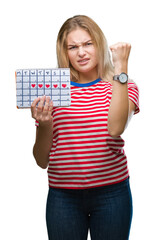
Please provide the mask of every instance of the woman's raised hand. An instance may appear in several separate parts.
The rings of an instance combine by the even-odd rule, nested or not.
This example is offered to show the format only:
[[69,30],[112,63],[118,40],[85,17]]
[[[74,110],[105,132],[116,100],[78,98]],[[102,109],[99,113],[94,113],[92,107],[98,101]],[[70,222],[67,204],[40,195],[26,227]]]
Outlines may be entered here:
[[114,66],[114,67],[118,67],[123,65],[127,65],[128,64],[128,60],[131,48],[131,45],[128,43],[120,42],[115,44],[111,46],[110,45],[110,49],[112,53],[112,58]]
[[[53,103],[50,97],[42,96],[44,97],[39,97],[34,100],[31,106],[31,110],[32,116],[35,120],[39,122],[40,126],[48,126],[52,124],[53,122],[52,112],[53,110]],[[38,107],[37,105],[38,103]]]

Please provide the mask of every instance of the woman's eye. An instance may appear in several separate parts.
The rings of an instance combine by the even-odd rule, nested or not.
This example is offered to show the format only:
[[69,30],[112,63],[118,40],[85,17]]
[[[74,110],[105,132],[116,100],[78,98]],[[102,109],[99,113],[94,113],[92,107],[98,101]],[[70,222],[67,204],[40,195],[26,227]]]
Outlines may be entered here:
[[69,50],[73,50],[77,48],[76,46],[73,46],[69,48]]
[[92,42],[89,42],[84,45],[88,46],[92,45]]

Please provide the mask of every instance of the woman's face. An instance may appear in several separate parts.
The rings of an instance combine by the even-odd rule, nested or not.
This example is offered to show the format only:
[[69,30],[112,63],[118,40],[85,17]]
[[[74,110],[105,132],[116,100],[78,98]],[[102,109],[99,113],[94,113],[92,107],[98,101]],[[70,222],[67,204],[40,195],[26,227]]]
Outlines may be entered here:
[[67,43],[68,55],[70,62],[74,69],[75,69],[80,73],[90,74],[97,75],[97,65],[98,63],[97,52],[92,40],[91,37],[88,32],[81,28],[76,28],[78,29],[74,30],[68,34],[67,39]]

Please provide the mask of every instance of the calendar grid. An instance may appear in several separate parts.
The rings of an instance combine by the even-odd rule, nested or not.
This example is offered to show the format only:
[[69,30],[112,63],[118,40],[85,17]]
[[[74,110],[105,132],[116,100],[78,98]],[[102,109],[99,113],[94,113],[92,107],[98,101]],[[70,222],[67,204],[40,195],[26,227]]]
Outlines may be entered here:
[[54,107],[55,106],[70,106],[71,102],[70,89],[70,69],[68,68],[58,68],[54,69],[20,69],[16,70],[16,90],[17,104],[17,108],[30,108],[32,103],[33,102],[35,98],[43,96],[43,95],[50,96],[53,102]]
[[[23,73],[22,75],[22,84],[21,82],[22,86],[22,95],[23,97],[24,89],[23,91],[24,80]],[[21,98],[22,102],[23,105],[23,98]]]

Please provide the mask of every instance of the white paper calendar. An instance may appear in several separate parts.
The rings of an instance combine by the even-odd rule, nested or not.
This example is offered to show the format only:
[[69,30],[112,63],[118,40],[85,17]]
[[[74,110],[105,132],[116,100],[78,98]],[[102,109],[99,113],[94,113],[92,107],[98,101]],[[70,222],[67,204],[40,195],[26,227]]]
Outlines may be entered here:
[[70,87],[70,69],[68,68],[57,68],[55,69],[20,69],[16,70],[15,74],[16,78],[16,92],[17,104],[17,108],[30,108],[32,103],[34,99],[40,96],[50,96],[54,106],[70,106],[71,102]]

